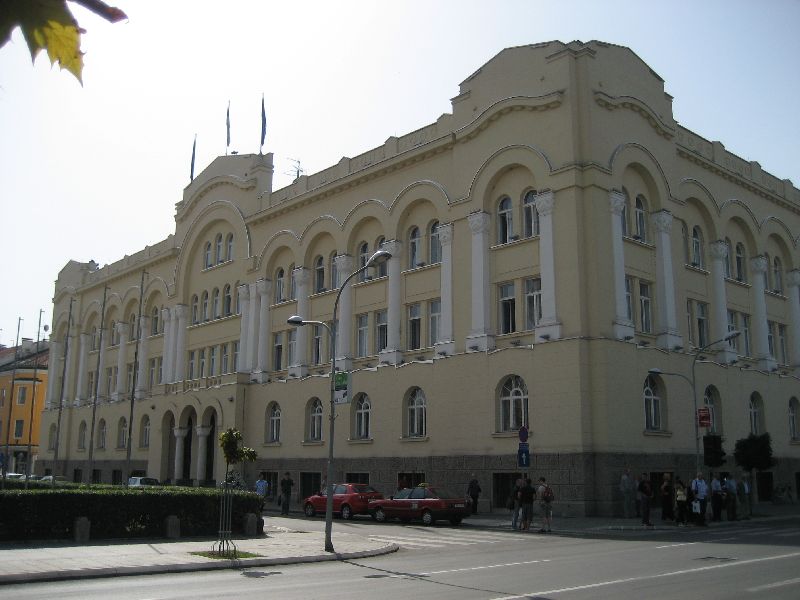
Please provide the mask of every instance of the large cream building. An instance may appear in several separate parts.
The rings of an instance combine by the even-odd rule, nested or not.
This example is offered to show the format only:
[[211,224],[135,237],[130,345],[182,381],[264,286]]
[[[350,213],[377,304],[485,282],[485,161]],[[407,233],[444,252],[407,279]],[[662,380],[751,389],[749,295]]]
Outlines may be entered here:
[[[697,405],[711,408],[712,432],[722,434],[731,472],[734,442],[752,432],[770,432],[778,465],[760,481],[763,488],[796,483],[800,469],[800,269],[800,190],[675,122],[663,80],[630,49],[601,42],[553,42],[505,49],[462,82],[451,111],[417,130],[273,191],[272,154],[219,157],[185,189],[176,207],[174,234],[109,266],[69,261],[59,275],[55,290],[48,407],[43,417],[44,465],[77,480],[121,481],[124,469],[132,403],[131,470],[174,482],[209,484],[225,472],[216,437],[223,428],[238,427],[259,458],[245,474],[292,472],[298,497],[317,489],[324,476],[328,445],[329,333],[318,325],[294,328],[289,316],[329,322],[338,285],[380,247],[392,253],[390,261],[357,277],[344,289],[339,306],[337,365],[351,372],[351,403],[337,405],[335,479],[367,481],[384,492],[423,480],[462,489],[474,473],[484,489],[483,499],[501,507],[518,472],[549,478],[563,512],[601,514],[619,510],[618,480],[623,469],[690,476],[697,458],[691,376],[695,358]],[[519,427],[529,426],[530,468],[518,468]],[[740,336],[698,352],[735,330]]]

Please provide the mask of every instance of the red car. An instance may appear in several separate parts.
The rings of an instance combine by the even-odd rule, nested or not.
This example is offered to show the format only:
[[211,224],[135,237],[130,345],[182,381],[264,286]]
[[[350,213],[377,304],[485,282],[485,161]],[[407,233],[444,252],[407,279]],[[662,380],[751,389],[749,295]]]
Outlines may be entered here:
[[404,522],[414,519],[421,519],[424,525],[431,525],[438,520],[447,520],[454,525],[460,524],[463,518],[471,514],[471,501],[463,496],[455,494],[445,488],[422,485],[413,488],[402,489],[389,499],[370,501],[369,506],[369,514],[380,523],[392,518],[397,518]]
[[[333,512],[341,515],[342,519],[351,519],[354,514],[367,514],[370,500],[382,499],[383,495],[367,484],[349,483],[334,484],[333,505]],[[304,500],[304,511],[307,516],[311,517],[318,513],[325,513],[327,498],[327,488],[309,497]]]

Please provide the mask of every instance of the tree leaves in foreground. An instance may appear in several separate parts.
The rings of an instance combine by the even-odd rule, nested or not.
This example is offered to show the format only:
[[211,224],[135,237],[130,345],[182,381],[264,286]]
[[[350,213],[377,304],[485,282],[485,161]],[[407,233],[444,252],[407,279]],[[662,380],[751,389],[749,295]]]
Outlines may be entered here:
[[[86,32],[79,25],[67,6],[67,0],[0,0],[0,48],[9,42],[13,31],[19,27],[28,46],[33,61],[41,51],[45,49],[52,64],[58,63],[61,69],[65,69],[71,73],[82,83],[83,53],[80,49],[81,34]],[[110,6],[100,0],[69,0],[74,3],[84,7],[110,22],[114,23],[127,18],[126,14],[118,8]]]
[[257,457],[256,451],[250,448],[239,445],[243,438],[241,433],[238,429],[230,428],[219,434],[219,441],[226,463],[226,482],[230,465],[242,462],[253,462]]
[[755,469],[762,471],[766,470],[775,465],[771,443],[771,438],[768,432],[760,435],[751,434],[747,437],[736,441],[734,453],[734,457],[736,464],[748,471]]

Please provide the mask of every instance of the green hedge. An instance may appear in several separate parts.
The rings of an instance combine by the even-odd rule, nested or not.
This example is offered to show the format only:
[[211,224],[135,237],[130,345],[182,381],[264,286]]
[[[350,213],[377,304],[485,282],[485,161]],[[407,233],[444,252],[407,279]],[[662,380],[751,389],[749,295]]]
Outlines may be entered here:
[[[117,486],[61,486],[54,488],[34,489],[28,489],[6,489],[0,493],[0,539],[13,541],[31,539],[73,539],[75,518],[86,517],[91,521],[90,538],[97,539],[144,537],[164,537],[166,516],[175,515],[180,519],[181,537],[217,535],[219,527],[220,492],[216,489],[171,487],[128,489]],[[234,492],[232,526],[234,532],[242,532],[243,516],[247,513],[259,514],[260,498],[252,492]]]

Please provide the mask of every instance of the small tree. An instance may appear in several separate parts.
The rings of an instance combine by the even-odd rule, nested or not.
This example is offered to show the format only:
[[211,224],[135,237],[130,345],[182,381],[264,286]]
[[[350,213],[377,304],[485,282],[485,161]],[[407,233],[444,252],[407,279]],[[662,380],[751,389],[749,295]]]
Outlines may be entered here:
[[757,486],[753,477],[753,470],[763,471],[767,470],[777,463],[773,458],[773,453],[771,445],[771,438],[768,432],[757,436],[751,433],[747,438],[740,439],[736,441],[734,452],[735,463],[751,474],[751,486],[752,494],[757,496]]
[[225,481],[227,482],[231,463],[234,464],[254,461],[257,457],[257,453],[254,449],[240,445],[243,437],[240,431],[235,428],[230,428],[219,434],[219,441],[226,463]]

